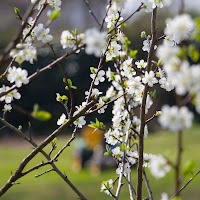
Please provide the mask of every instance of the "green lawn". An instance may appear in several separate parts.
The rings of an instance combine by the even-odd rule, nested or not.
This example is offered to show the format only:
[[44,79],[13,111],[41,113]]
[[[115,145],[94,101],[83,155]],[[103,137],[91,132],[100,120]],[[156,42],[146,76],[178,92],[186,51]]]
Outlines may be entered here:
[[[79,199],[76,195],[55,172],[51,172],[35,179],[35,175],[51,168],[48,166],[33,172],[19,180],[20,184],[12,187],[1,199],[6,200],[41,200],[45,199],[52,200],[68,200]],[[70,152],[73,150],[73,144],[61,155],[60,160],[57,165],[79,189],[89,200],[99,200],[112,199],[100,192],[100,186],[102,181],[112,178],[112,180],[116,178],[115,170],[104,170],[100,176],[93,176],[89,170],[85,169],[78,173],[71,170],[71,159],[72,157]],[[24,157],[32,151],[32,147],[24,143],[16,145],[13,143],[4,144],[0,143],[0,158],[1,162],[0,167],[0,188],[8,180],[12,170],[13,173],[16,168]],[[155,133],[149,135],[145,142],[145,152],[148,153],[156,154],[163,151],[165,155],[169,155],[172,159],[173,162],[176,157],[176,134],[164,131]],[[184,165],[188,160],[194,160],[196,163],[194,170],[195,174],[200,168],[199,144],[200,138],[200,126],[196,125],[190,130],[184,132],[184,148],[182,164]],[[162,192],[166,192],[171,195],[173,194],[174,185],[173,176],[173,170],[167,176],[158,180],[152,177],[147,168],[147,173],[151,187],[153,191],[155,200],[160,199],[160,195]],[[182,193],[183,200],[200,200],[200,174]],[[33,164],[39,164],[43,158],[42,155],[38,155],[26,168],[33,166]],[[125,186],[123,186],[121,196],[120,194],[122,200],[128,200],[129,196]],[[68,138],[58,138],[58,149],[64,145]],[[136,169],[132,178],[134,187],[136,184]],[[188,178],[183,180],[183,184],[187,182]],[[145,190],[144,197],[147,194]]]

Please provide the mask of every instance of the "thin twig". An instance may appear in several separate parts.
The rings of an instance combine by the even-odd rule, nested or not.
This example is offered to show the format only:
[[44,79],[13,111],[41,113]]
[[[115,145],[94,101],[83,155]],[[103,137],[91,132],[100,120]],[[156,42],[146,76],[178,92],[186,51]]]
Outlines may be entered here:
[[188,182],[183,186],[181,188],[178,192],[173,195],[170,199],[173,199],[174,197],[179,195],[182,190],[186,188],[191,181],[195,179],[195,177],[200,173],[200,169],[192,178],[190,178]]
[[96,17],[89,4],[88,0],[83,0],[88,8],[89,12],[95,20],[98,25],[98,26],[102,27],[101,26],[100,22],[99,22],[97,17]]
[[52,171],[56,171],[54,169],[50,169],[40,174],[36,175],[36,177],[42,176],[43,175]]
[[145,171],[143,168],[143,173],[146,187],[149,195],[149,200],[153,200],[152,190],[151,190],[148,179],[147,180],[147,176]]
[[[57,64],[59,67],[66,81],[65,80],[65,85],[68,87],[71,101],[71,108],[69,113],[67,114],[69,115],[68,118],[71,116],[72,116],[74,108],[74,101],[72,89],[69,85],[68,81],[67,81],[68,79],[66,71],[65,73],[60,63],[59,61]],[[53,45],[48,44],[53,53],[53,54],[55,58],[55,59],[59,59],[58,58],[53,48]]]
[[106,34],[109,34],[118,27],[120,26],[127,21],[134,15],[142,9],[143,3],[141,3],[141,4],[136,11],[135,11],[128,17],[120,23],[116,25],[113,29],[112,29]]
[[[34,73],[30,76],[28,77],[29,79],[29,83],[35,79],[36,77],[45,72],[52,69],[58,62],[60,62],[67,57],[72,56],[70,55],[76,54],[77,50],[78,50],[84,47],[86,45],[83,45],[79,47],[72,51],[73,52],[66,53],[62,56],[57,59],[48,65],[44,67],[41,69],[39,69]],[[0,97],[1,97],[9,93],[15,89],[17,89],[17,86],[15,85],[13,85],[8,91],[0,93]]]

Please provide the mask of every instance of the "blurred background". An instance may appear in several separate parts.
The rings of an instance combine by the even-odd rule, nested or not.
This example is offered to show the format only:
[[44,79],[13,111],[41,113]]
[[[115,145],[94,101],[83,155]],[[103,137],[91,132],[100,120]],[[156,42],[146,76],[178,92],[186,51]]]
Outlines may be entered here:
[[[56,101],[56,93],[60,93],[61,95],[68,94],[64,87],[62,74],[59,69],[56,67],[37,78],[31,83],[22,87],[19,91],[22,95],[22,99],[13,101],[13,110],[6,117],[9,122],[17,127],[22,124],[23,131],[28,132],[28,121],[32,124],[32,134],[38,142],[57,128],[56,121],[64,111],[64,107]],[[81,159],[87,159],[87,157],[94,149],[89,148],[81,139],[71,147],[75,150],[68,150],[63,154],[58,165],[80,189],[89,199],[108,199],[105,195],[99,192],[101,182],[111,178],[115,179],[116,175],[114,170],[109,168],[114,164],[110,162],[103,172],[98,166],[84,163],[87,169],[82,169],[83,165]],[[56,174],[46,175],[34,180],[34,175],[44,172],[42,170],[38,170],[20,180],[21,185],[13,187],[2,199],[9,200],[23,200],[48,199],[50,200],[77,199],[76,195],[68,188]],[[57,56],[61,56],[66,50],[61,49],[60,40],[60,36],[63,30],[73,30],[77,28],[79,33],[83,32],[88,28],[97,26],[88,9],[83,0],[63,0],[61,8],[61,16],[50,25],[50,33],[54,38],[53,43]],[[93,56],[88,56],[82,51],[77,55],[73,55],[61,62],[61,64],[71,80],[78,89],[74,91],[75,105],[79,105],[84,99],[86,90],[89,90],[91,79],[89,76],[90,72],[90,67],[97,67],[98,59]],[[14,137],[13,132],[6,128],[0,131],[0,159],[2,163],[0,166],[0,187],[4,184],[9,177],[10,171],[14,171],[22,159],[32,150],[31,146],[26,144],[18,138],[11,140],[7,136]],[[14,7],[19,8],[21,15],[25,13],[30,3],[30,0],[1,0],[0,7],[0,53],[17,32],[21,22],[15,18]],[[128,26],[124,31],[131,42],[130,48],[138,51],[137,60],[147,58],[147,53],[141,50],[143,41],[140,37],[141,31],[145,31],[150,35],[150,15],[142,11],[136,15],[127,22]],[[156,153],[163,152],[175,159],[175,148],[176,142],[175,135],[166,131],[158,132],[156,122],[151,127],[151,134],[148,138],[145,144],[146,152]],[[188,131],[185,136],[184,144],[188,149],[184,156],[185,161],[190,156],[196,163],[195,171],[200,166],[199,151],[199,142],[200,138],[198,121],[199,117],[194,110],[196,123],[192,130]],[[179,11],[180,5],[180,0],[172,0],[172,5],[168,8],[159,9],[157,18],[158,36],[163,35],[166,18],[175,16]],[[38,59],[32,65],[26,62],[22,65],[30,74],[52,62],[54,58],[48,47],[44,47],[38,51]],[[155,199],[159,199],[161,192],[167,192],[173,195],[173,174],[171,171],[169,176],[161,180],[157,180],[151,177],[152,190],[156,193]],[[151,108],[151,112],[160,108],[162,104],[168,103],[172,105],[175,101],[173,92],[166,93],[161,89],[157,94],[157,102],[155,107]],[[105,13],[105,9],[108,3],[107,0],[90,0],[89,3],[94,13],[99,19],[103,19]],[[183,193],[183,200],[200,200],[199,190],[200,180],[195,180],[193,185]],[[199,0],[185,0],[185,12],[189,13],[192,17],[199,17],[200,5]],[[39,105],[39,109],[47,111],[53,116],[47,121],[40,121],[30,116],[36,103]],[[111,111],[112,105],[110,105],[105,114],[100,115],[96,114],[87,117],[88,123],[96,118],[104,122],[108,127],[111,123]],[[140,0],[128,0],[122,14],[124,18],[130,15],[140,4]],[[66,143],[69,137],[70,130],[67,130],[63,137],[58,139],[58,149]],[[109,82],[104,82],[97,87],[105,93],[105,89],[109,86]],[[48,18],[46,12],[43,12],[40,22],[45,22]],[[41,161],[42,157],[40,155],[30,164],[37,164]],[[128,194],[126,190],[122,192],[122,200],[128,199]],[[76,153],[82,148],[83,151],[82,158],[77,157],[81,155]],[[104,69],[112,65],[112,62],[105,63]],[[0,68],[1,73],[6,69],[7,65]],[[88,133],[92,133],[86,129],[81,134]],[[87,140],[94,141],[94,137]],[[88,152],[87,156],[85,152],[86,147]],[[1,110],[4,104],[0,104]],[[148,195],[145,191],[143,195]],[[46,151],[50,150],[49,146]],[[1,84],[8,84],[4,82]]]

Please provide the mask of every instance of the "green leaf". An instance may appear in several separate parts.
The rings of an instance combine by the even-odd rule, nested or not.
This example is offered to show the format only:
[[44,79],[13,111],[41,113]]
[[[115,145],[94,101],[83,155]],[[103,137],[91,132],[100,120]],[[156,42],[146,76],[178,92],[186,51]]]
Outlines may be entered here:
[[137,50],[130,50],[130,56],[134,59],[136,59],[136,56],[138,52]]
[[57,141],[57,138],[54,138],[51,142],[52,145],[55,145]]
[[66,85],[65,90],[69,90],[69,87],[67,86]]
[[55,19],[60,17],[61,14],[59,10],[55,9],[52,13],[51,12],[50,19],[55,20]]
[[41,121],[46,121],[50,119],[51,118],[51,114],[49,112],[45,111],[39,111],[39,105],[37,104],[35,104],[33,108],[32,116],[36,119],[37,119]]
[[34,118],[35,118],[41,121],[46,121],[50,119],[51,118],[51,114],[49,112],[45,111],[38,111],[38,112],[34,114]]
[[108,144],[107,143],[106,148],[107,152],[110,152],[110,148]]
[[19,14],[19,9],[15,7],[14,8],[15,12],[18,16]]
[[60,98],[63,100],[68,100],[68,97],[65,95],[64,95]]
[[189,177],[193,176],[193,172],[192,171],[196,163],[194,162],[196,161],[190,160],[186,162],[183,168],[183,170],[182,170],[184,175],[188,177],[189,175]]
[[109,156],[109,152],[105,152],[104,155],[105,156]]
[[126,147],[124,143],[122,143],[121,148],[122,151],[124,152],[126,149]]
[[95,73],[95,68],[94,67],[90,67],[90,69],[91,73]]
[[70,89],[72,85],[72,81],[69,79],[67,79],[68,85]]
[[39,110],[39,104],[34,104],[33,111],[35,113],[37,113]]
[[188,54],[192,60],[193,62],[197,62],[199,60],[200,56],[198,49],[195,49],[197,48],[193,45],[189,45],[188,50]]
[[63,82],[66,83],[66,79],[64,78],[63,77]]
[[75,86],[71,86],[71,88],[76,89],[78,88]]

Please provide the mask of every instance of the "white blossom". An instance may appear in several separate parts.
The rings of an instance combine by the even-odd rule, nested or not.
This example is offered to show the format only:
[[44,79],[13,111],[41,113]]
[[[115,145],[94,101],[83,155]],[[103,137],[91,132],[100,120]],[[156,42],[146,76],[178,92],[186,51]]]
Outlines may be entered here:
[[58,118],[57,125],[61,125],[65,123],[67,121],[66,117],[67,116],[63,113],[59,119]]
[[82,128],[82,125],[83,127],[86,123],[85,118],[85,116],[82,116],[80,117],[73,122],[74,125],[78,126],[78,128]]
[[[102,107],[102,108],[99,109],[98,112],[100,114],[104,113],[106,108],[107,108],[107,105],[103,106],[105,103],[102,98],[99,98],[99,101],[97,105],[97,108]],[[102,106],[103,106],[103,107]]]
[[8,70],[7,80],[11,83],[14,83],[15,81],[15,85],[18,87],[21,87],[23,83],[24,84],[28,84],[29,83],[28,74],[27,70],[19,68],[16,68],[15,66],[13,67],[9,67]]
[[191,15],[186,14],[182,14],[182,15],[177,16],[173,19],[167,19],[166,22],[167,26],[165,30],[166,35],[168,35],[172,37],[175,41],[176,43],[180,43],[181,41],[189,38],[190,37],[190,33],[194,30],[195,26],[195,23],[190,16]]
[[[101,92],[96,88],[93,88],[91,93],[91,97],[96,98],[101,94],[103,93]],[[86,91],[85,93],[86,97],[85,97],[87,100],[89,93],[89,91]]]
[[[143,42],[143,46],[142,50],[145,51],[147,51],[149,53],[152,41],[153,40],[146,39],[148,40],[144,40]],[[158,47],[155,45],[154,48],[154,50]]]
[[66,30],[62,32],[61,36],[61,40],[60,41],[63,48],[63,49],[68,48],[73,48],[75,46],[75,42],[74,37],[68,30]]
[[176,106],[169,107],[168,105],[164,105],[161,110],[162,114],[163,115],[159,116],[158,120],[162,127],[165,128],[169,129],[172,131],[177,131],[182,130],[186,128],[190,128],[192,125],[193,114],[189,111],[187,107],[183,107],[179,108]]
[[100,57],[103,51],[103,50],[105,47],[106,32],[101,32],[96,29],[97,28],[91,28],[93,29],[88,29],[85,33],[85,38],[83,42],[86,44],[85,51],[86,53],[90,55],[93,54],[97,57]]
[[38,23],[38,25],[34,27],[33,31],[34,35],[37,39],[38,40],[42,40],[43,43],[48,43],[52,41],[53,40],[53,36],[48,34],[50,30],[49,28],[45,29],[44,25],[40,23],[39,25]]
[[103,182],[101,186],[101,192],[103,192],[108,195],[112,196],[110,192],[113,188],[113,181],[111,178],[110,180],[104,181]]
[[170,171],[171,167],[167,162],[167,160],[161,155],[159,155],[150,159],[150,164],[149,162],[150,170],[151,174],[156,178],[163,178],[166,174],[167,173]]
[[[105,76],[105,71],[101,70],[99,72],[98,69],[95,68],[94,71],[94,73],[90,74],[90,76],[93,80],[95,78],[94,84],[97,85],[100,83],[98,82],[104,82],[105,81],[104,74]],[[98,71],[98,73],[96,72]],[[95,77],[96,75],[96,79]],[[97,76],[96,74],[97,73]]]
[[112,41],[110,45],[109,46],[108,51],[106,53],[106,60],[111,61],[109,60],[113,60],[111,59],[114,58],[120,55],[121,45],[119,45],[116,41]]
[[5,104],[4,107],[4,111],[7,111],[5,112],[10,111],[11,111],[12,108],[11,104]]
[[[20,99],[21,97],[20,93],[15,89],[13,90],[7,94],[1,97],[0,96],[0,101],[5,101],[6,104],[10,104],[14,99],[14,98],[16,99]],[[6,86],[2,86],[4,87],[0,88],[0,93],[6,92],[10,90],[10,87]]]
[[146,62],[142,59],[143,60],[136,61],[135,63],[137,67],[137,68],[141,69],[146,68],[147,64],[147,62]]
[[145,75],[142,79],[142,82],[145,84],[147,84],[151,87],[153,87],[154,84],[158,83],[158,81],[155,77],[155,75],[153,71],[150,71],[149,74],[146,70]]
[[161,195],[161,199],[159,200],[169,200],[168,195],[167,193],[162,193]]

